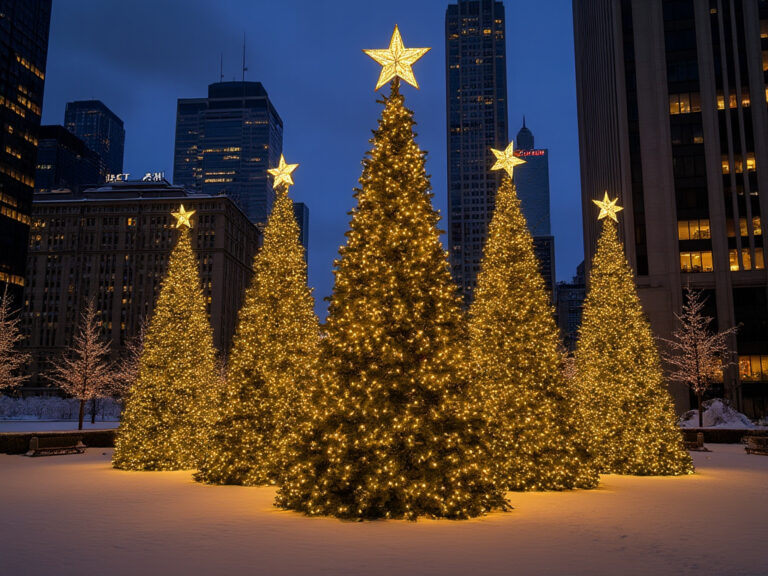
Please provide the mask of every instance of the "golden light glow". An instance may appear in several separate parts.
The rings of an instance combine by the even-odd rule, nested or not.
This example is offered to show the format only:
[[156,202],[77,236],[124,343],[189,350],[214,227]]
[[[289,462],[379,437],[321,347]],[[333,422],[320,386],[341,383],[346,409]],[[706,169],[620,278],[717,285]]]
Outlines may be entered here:
[[182,203],[178,212],[172,212],[172,216],[176,219],[176,229],[185,227],[190,229],[193,227],[191,221],[191,217],[196,211],[194,210],[190,211],[186,211]]
[[612,219],[614,222],[618,223],[617,214],[620,211],[624,208],[617,205],[618,197],[612,200],[610,200],[606,191],[604,195],[603,201],[595,200],[592,201],[600,208],[600,212],[598,216],[598,220],[608,217]]
[[394,78],[398,77],[418,89],[419,87],[412,70],[412,65],[431,49],[429,48],[405,48],[398,26],[396,24],[388,49],[367,49],[362,51],[383,66],[375,90],[377,90]]
[[239,314],[237,328],[228,360],[226,386],[217,421],[211,431],[209,446],[195,477],[198,481],[213,484],[261,485],[276,483],[292,460],[296,438],[311,417],[310,392],[317,382],[320,339],[319,323],[314,313],[314,302],[307,284],[306,264],[291,200],[285,186],[278,189],[273,207],[264,230],[263,245],[254,260],[254,273]]
[[506,149],[502,151],[491,148],[492,152],[496,158],[496,163],[491,168],[491,170],[505,170],[511,179],[513,177],[514,167],[526,163],[526,161],[514,155],[514,142],[511,140]]
[[437,228],[440,216],[431,203],[430,184],[425,168],[425,155],[415,143],[412,112],[406,108],[396,79],[385,102],[370,152],[366,157],[346,242],[335,265],[335,282],[322,342],[321,371],[311,402],[311,419],[277,493],[277,505],[312,515],[328,515],[346,518],[407,518],[429,517],[468,518],[505,506],[503,494],[493,481],[493,474],[485,456],[482,409],[470,399],[466,382],[467,362],[462,311]]
[[169,258],[167,270],[147,330],[139,363],[138,376],[127,398],[116,437],[112,463],[116,468],[132,470],[172,470],[195,469],[206,451],[208,432],[215,418],[220,389],[212,332],[200,283],[197,259],[191,245],[191,230],[185,225],[178,233],[178,239]]
[[291,174],[300,164],[286,164],[283,154],[281,154],[278,166],[275,168],[268,169],[268,173],[274,177],[273,188],[278,188],[282,183],[286,188],[286,189],[294,184]]
[[676,475],[693,473],[692,459],[684,447],[671,396],[667,389],[656,341],[638,296],[632,272],[619,239],[616,224],[605,218],[589,274],[589,289],[583,310],[583,317],[575,359],[576,394],[571,403],[590,439],[589,451],[602,473],[641,475]]
[[485,431],[489,452],[488,462],[494,472],[497,484],[511,490],[555,490],[596,487],[599,477],[587,454],[583,425],[573,417],[572,399],[576,393],[573,382],[565,378],[561,370],[560,338],[551,303],[533,246],[533,242],[511,179],[504,174],[496,196],[494,215],[489,226],[474,299],[469,312],[469,343],[472,384],[487,420]]

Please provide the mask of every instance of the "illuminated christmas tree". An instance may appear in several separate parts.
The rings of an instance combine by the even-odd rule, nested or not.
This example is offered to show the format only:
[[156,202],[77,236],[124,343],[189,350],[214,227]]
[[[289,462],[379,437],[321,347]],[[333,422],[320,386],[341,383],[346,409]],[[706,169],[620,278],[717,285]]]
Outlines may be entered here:
[[307,398],[310,387],[315,385],[319,346],[319,325],[313,310],[314,302],[307,284],[307,271],[292,202],[288,195],[288,186],[293,183],[290,174],[297,165],[286,165],[281,155],[279,168],[269,170],[275,177],[276,199],[265,229],[263,246],[254,261],[254,275],[246,294],[228,363],[227,385],[219,420],[212,430],[210,447],[195,478],[206,483],[255,485],[273,483],[290,459],[289,448],[296,433],[307,419]]
[[512,490],[590,488],[598,483],[598,475],[588,456],[585,443],[571,406],[572,396],[561,368],[560,336],[554,318],[550,295],[546,289],[533,248],[533,243],[512,182],[513,165],[524,163],[514,154],[512,142],[505,151],[492,150],[499,160],[493,168],[507,171],[497,192],[493,218],[490,224],[473,303],[470,309],[470,346],[472,381],[487,419],[489,450],[499,485]]
[[218,393],[216,367],[212,333],[199,280],[197,260],[191,246],[190,232],[192,212],[186,212],[183,206],[175,214],[180,235],[170,256],[167,270],[145,337],[136,381],[127,397],[116,439],[113,465],[118,468],[134,470],[175,470],[196,468],[205,450],[206,431],[211,425]]
[[363,169],[346,244],[340,251],[323,348],[324,385],[316,399],[312,429],[300,447],[300,457],[284,477],[276,504],[312,515],[330,515],[347,518],[409,518],[424,516],[462,518],[479,515],[505,503],[501,493],[495,488],[481,452],[479,414],[472,414],[466,398],[465,357],[460,339],[461,323],[460,304],[436,226],[440,215],[432,208],[429,180],[425,171],[425,156],[414,141],[413,113],[405,107],[397,76],[415,84],[410,67],[427,49],[404,49],[397,27],[389,50],[367,52],[384,65],[379,87],[392,79],[390,96],[383,99],[384,109]]
[[633,276],[617,234],[617,211],[622,210],[606,194],[603,202],[595,201],[601,208],[599,219],[605,219],[589,275],[589,290],[585,303],[576,359],[576,377],[580,394],[579,403],[593,440],[592,449],[601,472],[640,475],[675,475],[693,472],[691,458],[684,448],[682,434],[676,423],[676,418],[671,398],[666,388],[656,343],[636,292]]

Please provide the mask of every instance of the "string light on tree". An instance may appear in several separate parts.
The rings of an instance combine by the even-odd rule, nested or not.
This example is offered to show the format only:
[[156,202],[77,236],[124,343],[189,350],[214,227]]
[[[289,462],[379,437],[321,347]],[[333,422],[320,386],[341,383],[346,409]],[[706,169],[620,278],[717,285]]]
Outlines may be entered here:
[[384,107],[363,170],[345,246],[335,264],[335,281],[322,347],[322,385],[313,398],[312,426],[299,445],[299,454],[285,476],[278,492],[277,505],[315,515],[330,515],[348,518],[417,518],[421,516],[464,518],[479,515],[504,504],[503,494],[496,487],[483,454],[481,410],[467,398],[467,368],[460,303],[437,228],[439,215],[431,205],[430,183],[425,170],[425,154],[415,142],[413,113],[405,107],[399,79],[409,80],[410,65],[428,49],[401,49],[397,28],[389,51],[365,51],[384,66],[378,85],[391,79],[391,94],[383,99]]
[[213,422],[219,392],[213,336],[200,283],[197,259],[191,245],[192,211],[186,211],[182,205],[173,215],[178,230],[178,238],[169,258],[167,270],[146,333],[135,383],[127,396],[116,438],[113,465],[118,468],[134,470],[176,470],[196,468],[205,451],[208,430]]
[[666,388],[657,346],[636,291],[633,273],[626,259],[617,231],[619,206],[616,199],[611,200],[606,193],[603,201],[594,201],[601,210],[597,218],[604,222],[589,274],[589,289],[585,302],[576,359],[576,379],[578,386],[577,408],[592,439],[591,450],[601,471],[607,473],[643,475],[674,475],[691,473],[693,469],[690,456],[685,450],[670,396]]
[[319,324],[314,312],[314,303],[307,281],[306,263],[288,189],[293,183],[291,174],[299,164],[287,164],[281,155],[279,166],[268,171],[274,178],[276,199],[264,230],[264,243],[254,260],[254,274],[246,293],[228,362],[226,389],[217,422],[212,430],[209,447],[195,479],[206,483],[256,485],[275,483],[293,457],[293,447],[309,414],[309,390],[316,384],[319,353]]
[[512,180],[513,168],[524,162],[514,156],[511,142],[505,151],[492,150],[498,159],[492,170],[506,170],[496,195],[495,210],[490,224],[474,298],[469,314],[470,351],[473,386],[480,406],[487,419],[486,431],[491,462],[499,485],[512,490],[590,488],[597,484],[598,476],[587,455],[586,445],[571,407],[573,393],[561,370],[560,340],[551,304],[533,247],[533,241],[521,209]]

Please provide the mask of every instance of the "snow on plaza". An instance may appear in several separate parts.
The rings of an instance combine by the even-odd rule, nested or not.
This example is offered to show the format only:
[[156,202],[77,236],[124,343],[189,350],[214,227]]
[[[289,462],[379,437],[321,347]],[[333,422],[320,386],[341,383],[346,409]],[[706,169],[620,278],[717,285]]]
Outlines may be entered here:
[[501,575],[516,574],[630,574],[763,575],[768,573],[768,457],[745,454],[743,446],[711,444],[711,452],[693,453],[697,474],[679,477],[641,477],[604,475],[597,490],[509,493],[514,510],[465,521],[442,520],[350,522],[329,518],[310,518],[273,507],[275,489],[195,484],[189,472],[130,472],[114,470],[110,464],[111,449],[91,449],[84,455],[36,458],[0,454],[0,573],[9,575],[80,574],[266,574],[270,575],[347,574]]

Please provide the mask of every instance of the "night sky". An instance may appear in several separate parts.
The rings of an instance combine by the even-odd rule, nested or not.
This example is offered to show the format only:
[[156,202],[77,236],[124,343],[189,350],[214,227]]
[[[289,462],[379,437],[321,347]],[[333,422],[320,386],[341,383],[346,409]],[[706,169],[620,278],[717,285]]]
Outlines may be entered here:
[[[413,68],[421,90],[405,86],[406,104],[415,111],[419,146],[429,152],[427,170],[431,173],[435,207],[446,214],[446,151],[444,19],[447,0],[389,0],[385,3],[354,0],[130,0],[56,0],[53,4],[42,123],[62,125],[66,101],[99,98],[124,120],[126,132],[124,171],[139,176],[148,171],[163,171],[171,180],[177,98],[206,97],[208,84],[218,80],[221,54],[225,80],[241,79],[243,33],[246,37],[246,80],[262,82],[284,123],[284,153],[288,162],[299,162],[291,197],[307,204],[310,210],[310,249],[309,276],[322,318],[326,315],[323,299],[332,291],[332,263],[344,238],[362,159],[381,109],[374,88],[381,67],[361,52],[364,48],[387,48],[395,23],[400,27],[406,47],[433,47]],[[553,235],[556,239],[557,280],[570,280],[583,257],[571,1],[526,2],[505,0],[510,138],[515,138],[524,114],[539,148],[549,148]]]

